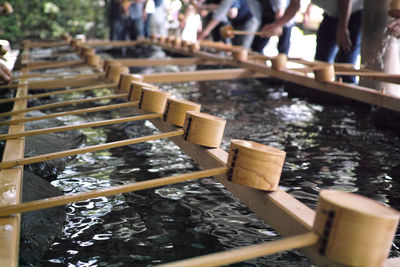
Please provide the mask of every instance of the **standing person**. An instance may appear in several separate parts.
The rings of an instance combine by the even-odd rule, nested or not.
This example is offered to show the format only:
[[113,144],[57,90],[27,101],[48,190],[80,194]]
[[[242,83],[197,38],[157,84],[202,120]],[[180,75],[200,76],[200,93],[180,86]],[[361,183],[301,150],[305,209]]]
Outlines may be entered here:
[[154,0],[154,3],[155,9],[150,21],[151,34],[161,35],[162,36],[166,36],[168,33],[168,28],[167,13],[169,2],[170,1],[160,0]]
[[125,35],[127,31],[126,29],[128,26],[128,21],[129,19],[126,11],[123,6],[123,4],[121,0],[112,0],[109,2],[108,11],[108,16],[110,28],[109,37],[110,40],[123,40],[125,39]]
[[[290,0],[269,0],[263,5],[262,24],[263,25],[273,22],[283,16],[286,10],[290,3]],[[280,35],[278,43],[278,52],[281,54],[288,54],[290,46],[290,40],[292,27],[294,24],[294,18],[293,18],[285,24],[282,28],[282,30],[277,31],[277,35]],[[252,45],[252,48],[254,51],[262,53],[266,45],[268,44],[270,37],[264,37],[256,36]]]
[[[208,36],[215,27],[227,18],[232,25],[236,30],[240,30],[244,31],[255,32],[259,26],[259,22],[255,19],[251,12],[246,0],[222,0],[218,8],[214,11],[212,19],[200,34],[199,39],[201,40]],[[231,42],[235,45],[239,45],[246,48],[250,48],[254,35],[249,34],[245,35],[236,35]]]
[[182,33],[181,35],[183,40],[189,41],[192,42],[196,42],[197,40],[197,36],[198,32],[202,30],[202,24],[200,14],[198,14],[196,9],[194,5],[192,3],[188,3],[185,10],[184,15],[181,21],[180,26]]
[[150,24],[151,18],[155,10],[155,7],[154,0],[147,0],[145,4],[144,15],[143,13],[144,21],[144,36],[146,37],[150,37],[151,33],[151,29]]
[[137,0],[133,1],[128,1],[131,2],[129,6],[129,36],[131,40],[136,40],[140,37],[143,37],[144,33],[144,1],[142,0]]
[[[361,37],[363,0],[312,0],[312,2],[320,7],[324,10],[324,18],[317,32],[317,43],[315,59],[332,63],[334,62],[355,64],[358,56],[360,53]],[[270,24],[265,25],[262,29],[265,35],[281,27],[294,16],[300,6],[295,3],[297,0],[292,0],[286,12],[281,18]],[[342,81],[353,83],[357,82],[354,76],[344,76]]]

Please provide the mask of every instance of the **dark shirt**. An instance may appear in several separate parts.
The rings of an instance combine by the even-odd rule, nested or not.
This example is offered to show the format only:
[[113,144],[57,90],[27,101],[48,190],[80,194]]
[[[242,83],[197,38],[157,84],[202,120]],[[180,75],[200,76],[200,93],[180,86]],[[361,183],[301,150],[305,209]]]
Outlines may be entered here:
[[235,0],[234,4],[231,6],[238,8],[238,14],[235,19],[230,20],[233,26],[238,25],[249,19],[253,16],[248,5],[246,0]]

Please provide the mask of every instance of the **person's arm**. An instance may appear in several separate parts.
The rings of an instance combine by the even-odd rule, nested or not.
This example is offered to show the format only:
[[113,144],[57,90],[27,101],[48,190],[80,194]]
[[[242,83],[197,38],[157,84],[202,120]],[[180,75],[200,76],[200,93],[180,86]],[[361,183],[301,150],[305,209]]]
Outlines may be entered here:
[[217,10],[213,13],[213,18],[199,35],[197,39],[202,40],[207,37],[216,26],[222,21],[226,18],[228,12],[234,1],[235,0],[223,0],[220,4]]
[[12,73],[5,65],[0,62],[0,80],[4,81],[8,83],[11,82],[12,74]]
[[206,38],[211,32],[220,22],[219,20],[213,19],[207,24],[207,25],[203,31],[202,30],[198,37],[198,40],[202,40]]
[[339,0],[339,6],[338,10],[340,10],[338,19],[338,23],[336,36],[336,40],[338,45],[345,53],[349,53],[351,50],[352,44],[349,33],[348,26],[349,19],[351,15],[351,0]]
[[400,38],[400,19],[398,19],[391,21],[387,26],[387,28],[389,32],[389,34],[397,38]]
[[294,17],[297,12],[300,8],[300,0],[291,0],[289,5],[283,15],[272,23],[264,25],[262,29],[262,32],[265,37],[267,37],[280,34],[282,31],[282,27]]

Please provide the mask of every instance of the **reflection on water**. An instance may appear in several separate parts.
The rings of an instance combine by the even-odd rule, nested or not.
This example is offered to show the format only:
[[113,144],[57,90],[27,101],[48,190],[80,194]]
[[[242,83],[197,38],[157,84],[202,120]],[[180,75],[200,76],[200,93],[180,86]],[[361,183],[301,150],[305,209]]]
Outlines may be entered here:
[[[171,92],[174,96],[195,101],[203,105],[203,111],[226,118],[228,122],[222,148],[227,150],[231,138],[248,139],[280,148],[288,152],[281,182],[281,188],[315,209],[319,190],[327,188],[360,193],[400,210],[399,187],[400,159],[400,139],[393,134],[375,129],[368,119],[369,109],[363,106],[341,104],[329,105],[291,95],[288,91],[294,85],[271,84],[271,80],[253,80],[168,84],[162,85],[161,89]],[[42,261],[42,266],[145,266],[268,241],[281,237],[236,199],[221,185],[209,177],[205,179],[104,198],[97,198],[68,205],[68,218],[62,235],[53,245]],[[53,183],[67,194],[97,189],[197,170],[197,165],[174,145],[166,140],[157,140],[145,145],[137,145],[79,155]],[[139,134],[150,134],[156,130],[149,124],[127,123],[123,125],[81,130],[88,136],[87,145],[113,141]],[[238,264],[233,266],[310,266],[310,262],[297,251],[290,251]],[[79,122],[118,117],[118,112],[88,114],[79,118]],[[393,256],[400,256],[399,242],[396,238]],[[67,123],[76,123],[77,117],[62,119]]]

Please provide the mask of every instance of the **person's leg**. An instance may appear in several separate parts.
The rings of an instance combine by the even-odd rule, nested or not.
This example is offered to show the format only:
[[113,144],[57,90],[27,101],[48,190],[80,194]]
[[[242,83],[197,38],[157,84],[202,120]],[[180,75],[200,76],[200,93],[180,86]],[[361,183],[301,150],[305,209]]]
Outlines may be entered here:
[[[256,32],[259,27],[259,21],[253,16],[242,23],[238,25],[234,25],[235,29],[240,30],[251,32]],[[246,48],[250,48],[252,44],[254,39],[254,35],[248,34],[246,35],[235,35],[234,39],[232,41],[233,44],[242,46]]]
[[[362,19],[362,11],[359,11],[352,14],[349,20],[348,27],[352,44],[352,50],[348,53],[343,52],[340,48],[334,62],[340,63],[344,63],[355,64],[360,53],[361,41]],[[342,78],[344,82],[355,83],[357,78],[354,76],[343,76]]]
[[151,14],[147,14],[146,20],[144,22],[144,36],[146,37],[150,37],[151,33],[150,35],[150,22],[152,14],[150,13]]
[[265,47],[268,43],[270,38],[263,38],[257,35],[256,37],[255,35],[251,48],[256,52],[263,53],[264,46]]
[[129,35],[131,40],[136,40],[138,37],[143,36],[143,23],[142,19],[131,19],[130,24],[131,25],[130,28]]
[[281,35],[279,38],[278,45],[277,47],[280,54],[284,54],[288,55],[288,54],[290,47],[290,42],[292,26],[287,26],[289,27],[283,27],[283,30]]
[[324,13],[324,18],[319,27],[317,34],[317,40],[316,49],[315,60],[323,61],[333,63],[338,49],[336,42],[337,19],[328,16]]
[[115,18],[113,21],[113,36],[110,38],[113,40],[124,40],[124,28],[125,28],[123,19],[121,18]]

